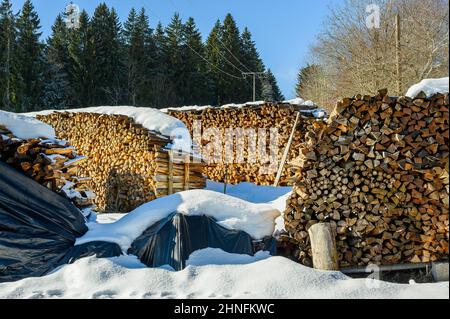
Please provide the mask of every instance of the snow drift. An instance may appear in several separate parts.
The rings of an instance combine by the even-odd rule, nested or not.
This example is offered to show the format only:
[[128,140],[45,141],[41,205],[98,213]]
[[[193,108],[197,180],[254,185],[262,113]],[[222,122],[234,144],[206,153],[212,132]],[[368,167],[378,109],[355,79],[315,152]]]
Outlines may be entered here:
[[191,190],[156,199],[139,207],[114,223],[104,224],[88,223],[89,231],[83,236],[77,239],[77,245],[93,241],[103,241],[117,243],[125,253],[135,238],[139,236],[150,226],[176,212],[190,216],[196,216],[205,215],[214,218],[218,224],[226,228],[240,230],[245,232],[255,239],[260,239],[273,234],[276,218],[280,215],[280,211],[268,204],[255,204],[223,194],[206,190]]
[[155,299],[168,298],[295,298],[303,299],[308,298],[386,298],[390,299],[401,298],[449,298],[449,283],[401,285],[364,279],[352,279],[339,272],[328,272],[311,269],[281,257],[273,257],[249,264],[237,265],[223,265],[189,266],[182,271],[175,272],[170,270],[146,268],[133,256],[122,256],[121,257],[98,259],[94,257],[80,259],[73,264],[66,265],[48,276],[37,278],[29,278],[11,283],[0,284],[0,298],[151,298]]

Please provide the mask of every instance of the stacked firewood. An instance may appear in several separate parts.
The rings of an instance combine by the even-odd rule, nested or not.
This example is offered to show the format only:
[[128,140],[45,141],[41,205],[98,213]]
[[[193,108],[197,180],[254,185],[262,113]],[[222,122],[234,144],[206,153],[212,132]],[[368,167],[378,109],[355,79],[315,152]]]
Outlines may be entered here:
[[[199,148],[198,152],[202,154],[207,162],[204,172],[207,177],[214,181],[235,184],[242,182],[250,182],[260,185],[270,185],[274,183],[278,166],[292,130],[298,111],[303,111],[296,128],[289,154],[288,159],[295,159],[299,154],[299,145],[303,139],[306,123],[316,120],[308,106],[307,110],[287,104],[277,104],[265,103],[260,105],[246,105],[239,107],[204,108],[200,110],[182,110],[170,109],[169,114],[185,123]],[[271,134],[270,129],[276,129],[278,134],[277,154],[271,155],[270,142]],[[280,185],[292,185],[292,175],[288,169],[283,169]],[[249,140],[258,149],[264,150],[260,153],[248,153]],[[251,130],[256,134],[254,140],[247,130],[241,137],[236,129]],[[265,140],[258,138],[258,132],[261,128],[265,133]],[[233,151],[232,159],[226,155],[229,149]],[[220,156],[215,156],[217,149],[222,149]],[[242,158],[237,154],[243,149]],[[234,129],[234,133],[230,134],[230,129]],[[275,139],[274,134],[271,141]]]
[[389,97],[385,89],[374,97],[358,95],[340,102],[328,123],[317,122],[309,126],[303,144],[299,147],[300,156],[291,163],[297,180],[285,214],[286,228],[299,245],[295,256],[304,264],[311,265],[311,252],[308,234],[309,227],[319,222],[330,222],[337,232],[337,245],[341,267],[373,264],[389,264],[405,262],[427,262],[448,259],[449,247],[449,96],[440,94],[427,98],[423,93],[414,99],[406,97]]
[[57,112],[47,115],[39,115],[38,119],[54,127],[58,137],[69,141],[79,153],[87,157],[87,160],[80,164],[80,175],[91,178],[88,184],[96,193],[95,203],[100,212],[116,212],[125,213],[130,211],[142,204],[158,197],[189,189],[204,188],[206,183],[202,173],[203,164],[199,161],[194,162],[191,155],[171,156],[169,151],[163,148],[171,142],[169,138],[156,132],[150,131],[134,122],[131,118],[121,115],[111,115],[88,113],[80,113]]
[[81,163],[87,159],[83,156],[78,156],[75,150],[68,142],[61,140],[52,140],[37,138],[29,139],[25,140],[17,138],[8,130],[4,127],[0,125],[0,159],[10,165],[23,172],[37,182],[52,190],[66,197],[70,200],[79,208],[83,209],[92,206],[95,195],[88,185],[89,179],[80,177],[79,172]]

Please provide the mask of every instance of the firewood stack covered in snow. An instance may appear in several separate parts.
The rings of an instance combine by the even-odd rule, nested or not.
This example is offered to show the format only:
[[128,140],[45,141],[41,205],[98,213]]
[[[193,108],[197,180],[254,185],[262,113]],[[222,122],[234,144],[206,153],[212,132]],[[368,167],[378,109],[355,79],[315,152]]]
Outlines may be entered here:
[[448,259],[449,242],[449,95],[436,94],[428,99],[423,93],[413,99],[406,97],[389,97],[383,89],[376,97],[357,96],[339,103],[328,124],[316,122],[308,127],[304,143],[296,151],[301,155],[291,163],[295,173],[296,183],[285,214],[286,228],[299,245],[295,257],[305,264],[311,265],[311,254],[308,233],[309,226],[321,222],[329,222],[336,227],[337,235],[337,245],[341,267],[370,264],[391,264],[405,262],[425,262]]
[[[243,105],[232,105],[215,108],[211,107],[195,108],[185,110],[169,109],[169,114],[179,119],[186,124],[197,145],[201,145],[200,153],[206,158],[213,158],[213,153],[209,151],[211,145],[217,141],[222,149],[222,159],[214,158],[214,162],[208,163],[204,170],[206,176],[213,181],[235,184],[242,182],[250,182],[260,185],[273,185],[275,179],[278,166],[292,130],[298,110],[302,114],[296,128],[288,159],[296,158],[299,154],[299,145],[302,141],[307,123],[311,121],[315,121],[317,116],[321,117],[326,116],[324,112],[312,106],[292,105],[288,103],[273,104],[273,103],[256,102]],[[260,170],[263,165],[269,168],[268,156],[259,156],[252,162],[247,151],[249,137],[243,138],[227,135],[226,129],[253,129],[257,135],[260,128],[266,132],[266,154],[270,154],[270,128],[278,129],[278,157],[271,169],[270,174]],[[227,147],[227,144],[234,139],[234,151],[240,147],[245,149],[243,160],[238,163],[235,155],[232,165],[225,154]],[[283,172],[280,185],[292,185],[292,175],[286,167]],[[201,141],[196,140],[194,126],[194,121],[201,121],[201,132],[204,136]],[[218,129],[217,140],[204,132],[216,128]],[[255,147],[259,147],[261,140],[257,137]]]
[[164,147],[171,142],[169,138],[135,123],[133,119],[124,115],[111,115],[91,113],[79,113],[57,112],[46,115],[37,115],[38,119],[54,127],[58,137],[67,140],[83,155],[88,159],[80,164],[81,175],[92,178],[89,184],[97,195],[95,203],[100,211],[125,213],[130,211],[138,206],[155,198],[188,189],[204,188],[206,181],[202,174],[203,163],[193,163],[192,157],[189,164],[175,159],[169,162],[169,153]]
[[80,177],[80,164],[87,159],[83,156],[78,156],[76,150],[65,141],[61,140],[37,138],[27,139],[21,139],[16,137],[5,127],[0,124],[0,159],[10,165],[23,172],[37,182],[54,191],[66,197],[70,200],[79,208],[83,209],[92,206],[95,197],[94,193],[88,185],[89,179]]

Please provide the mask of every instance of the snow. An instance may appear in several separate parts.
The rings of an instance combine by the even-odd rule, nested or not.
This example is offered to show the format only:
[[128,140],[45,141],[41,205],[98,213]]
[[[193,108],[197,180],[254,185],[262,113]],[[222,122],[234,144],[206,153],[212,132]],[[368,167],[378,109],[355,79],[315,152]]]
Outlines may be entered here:
[[271,257],[270,252],[264,251],[259,251],[253,256],[242,254],[235,254],[226,252],[221,249],[215,248],[205,248],[207,249],[198,250],[192,253],[186,263],[187,266],[191,265],[194,266],[217,265],[229,265],[248,264],[263,260]]
[[307,100],[309,101],[306,101],[303,99],[299,97],[289,100],[283,101],[283,103],[288,104],[299,106],[304,106],[315,107],[316,105],[313,101]]
[[315,118],[323,118],[327,116],[327,112],[325,110],[321,109],[316,109],[312,110],[300,110],[300,113],[304,115],[307,115],[312,116]]
[[[83,113],[92,113],[112,115],[124,115],[133,119],[135,123],[140,124],[145,128],[171,138],[172,144],[166,147],[178,150],[182,150],[187,153],[191,153],[191,145],[192,143],[190,134],[183,122],[156,109],[143,107],[123,106],[100,106],[98,107],[91,107],[76,109],[71,109],[63,110],[64,112]],[[31,116],[42,115],[48,115],[59,110],[47,110],[43,111],[30,113],[25,114]]]
[[[162,112],[166,113],[170,111],[181,111],[179,112],[188,111],[202,111],[206,109],[213,108],[221,109],[222,108],[242,108],[247,107],[258,106],[262,105],[266,103],[266,101],[257,101],[253,102],[239,103],[234,103],[226,104],[218,107],[210,106],[212,105],[200,106],[197,105],[189,106],[176,107],[161,109]],[[306,101],[300,98],[295,98],[295,99],[284,101],[281,103],[294,105],[299,106],[303,106],[316,107],[316,104],[312,101]]]
[[43,138],[55,139],[55,133],[54,129],[50,126],[32,117],[0,110],[0,124],[6,127],[16,137],[20,139]]
[[[275,228],[273,233],[273,237],[277,237],[281,234],[286,232],[283,214],[286,208],[287,201],[291,195],[292,187],[283,187],[261,186],[245,182],[234,185],[227,185],[227,194],[231,196],[255,203],[266,203],[281,212],[279,216],[275,220]],[[206,188],[207,189],[219,192],[223,192],[224,184],[208,180]]]
[[[278,200],[282,197],[290,194],[292,190],[292,187],[284,187],[262,186],[246,182],[245,182],[234,185],[227,184],[227,195],[235,197],[249,202],[256,203],[268,203],[273,201]],[[218,192],[223,194],[224,187],[224,183],[215,182],[207,179],[206,189],[209,190]],[[278,206],[276,209],[282,211],[286,208]]]
[[[70,265],[65,265],[47,276],[36,278],[29,278],[14,282],[0,284],[0,298],[115,298],[136,299],[151,298],[155,299],[168,298],[188,299],[215,298],[275,299],[280,298],[312,299],[333,298],[345,299],[366,298],[370,299],[377,298],[394,299],[421,298],[449,298],[449,282],[445,283],[402,285],[364,279],[352,279],[339,272],[318,271],[301,265],[282,257],[272,257],[255,262],[238,265],[219,265],[189,266],[184,270],[176,272],[167,267],[147,268],[132,256],[122,256],[120,257],[99,259],[94,257],[83,258]],[[190,257],[198,261],[205,252],[198,252]]]
[[202,106],[194,105],[192,106],[188,106],[176,107],[161,109],[162,112],[166,113],[170,111],[200,111],[211,108],[215,108],[213,106],[209,105]]
[[273,234],[276,219],[281,212],[269,204],[257,203],[251,203],[231,196],[208,190],[190,190],[157,199],[142,205],[116,222],[103,224],[95,223],[88,223],[89,231],[83,236],[76,240],[77,245],[93,241],[104,241],[117,243],[125,253],[135,238],[142,234],[147,228],[175,212],[187,215],[206,215],[214,218],[218,224],[229,229],[241,230],[247,233],[254,239],[260,239]]
[[231,103],[229,104],[222,105],[221,108],[240,108],[252,106],[259,106],[265,104],[263,103],[267,103],[264,101],[257,101],[253,102],[248,102],[240,104]]
[[406,96],[411,98],[415,98],[420,92],[424,92],[428,98],[438,93],[449,93],[449,77],[444,78],[432,79],[427,79],[423,80],[419,83],[414,85],[407,91]]

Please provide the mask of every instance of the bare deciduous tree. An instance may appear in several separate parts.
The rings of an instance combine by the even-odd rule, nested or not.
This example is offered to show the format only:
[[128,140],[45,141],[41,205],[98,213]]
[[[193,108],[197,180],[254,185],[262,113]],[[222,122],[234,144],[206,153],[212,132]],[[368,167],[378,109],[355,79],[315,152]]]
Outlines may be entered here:
[[[315,45],[310,48],[310,64],[321,66],[314,69],[314,75],[308,76],[298,93],[302,98],[314,100],[329,108],[333,108],[337,99],[357,93],[368,94],[375,94],[379,88],[387,88],[391,94],[403,95],[408,87],[426,78],[447,76],[449,64],[448,52],[449,40],[449,15],[448,0],[348,0],[341,6],[335,7],[325,22],[324,28]],[[365,10],[374,3],[380,8],[380,24],[378,28],[372,28],[366,22],[369,13]],[[396,41],[396,22],[395,17],[399,13],[401,24],[401,38],[399,47]],[[397,49],[400,55],[401,74],[397,73]],[[398,89],[399,80],[401,85],[401,93]]]

